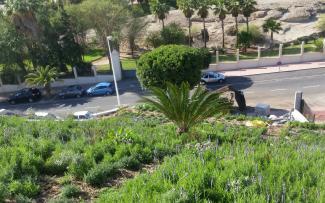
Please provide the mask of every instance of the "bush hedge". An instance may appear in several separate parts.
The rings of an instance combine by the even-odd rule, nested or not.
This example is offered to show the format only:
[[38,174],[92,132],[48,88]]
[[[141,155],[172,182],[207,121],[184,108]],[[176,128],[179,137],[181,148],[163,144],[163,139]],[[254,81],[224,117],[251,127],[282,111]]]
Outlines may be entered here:
[[196,48],[191,48],[187,46],[179,45],[168,45],[166,46],[162,46],[156,49],[141,56],[138,62],[137,76],[141,83],[143,87],[147,88],[152,86],[161,87],[165,87],[166,81],[170,82],[174,84],[180,85],[182,82],[186,81],[192,86],[196,85],[200,80],[201,74],[201,69],[205,68],[207,58],[204,57],[206,52]]

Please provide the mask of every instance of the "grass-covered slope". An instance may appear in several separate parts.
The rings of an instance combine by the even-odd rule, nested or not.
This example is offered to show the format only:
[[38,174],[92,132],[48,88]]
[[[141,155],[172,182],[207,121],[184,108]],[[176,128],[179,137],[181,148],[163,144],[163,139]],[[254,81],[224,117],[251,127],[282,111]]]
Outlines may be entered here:
[[316,131],[312,131],[294,128],[282,131],[281,136],[271,137],[261,137],[261,132],[243,127],[221,127],[223,131],[217,131],[207,124],[203,129],[209,132],[216,140],[199,145],[191,145],[180,154],[173,157],[166,158],[164,163],[152,174],[144,174],[128,182],[121,187],[108,190],[101,195],[99,202],[320,202],[325,202],[325,135]]
[[167,155],[174,155],[176,146],[183,142],[177,137],[173,126],[169,125],[161,125],[159,119],[144,119],[140,117],[132,116],[119,116],[113,118],[86,122],[64,121],[65,122],[51,121],[32,122],[20,118],[0,117],[0,203],[6,199],[29,198],[36,199],[44,189],[41,184],[42,177],[47,176],[61,177],[65,175],[71,177],[76,180],[82,181],[93,187],[102,187],[106,186],[107,182],[117,174],[120,169],[138,170],[142,164],[147,164],[160,159]]

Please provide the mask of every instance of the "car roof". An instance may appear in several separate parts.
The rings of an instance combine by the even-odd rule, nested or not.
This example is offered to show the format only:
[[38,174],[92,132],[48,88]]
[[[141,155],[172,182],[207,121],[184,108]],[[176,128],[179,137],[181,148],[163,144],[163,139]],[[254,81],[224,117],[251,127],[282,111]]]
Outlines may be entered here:
[[112,84],[107,82],[102,82],[95,85],[98,86],[110,86]]
[[78,111],[80,112],[76,112],[72,115],[77,116],[83,116],[91,113],[88,111]]

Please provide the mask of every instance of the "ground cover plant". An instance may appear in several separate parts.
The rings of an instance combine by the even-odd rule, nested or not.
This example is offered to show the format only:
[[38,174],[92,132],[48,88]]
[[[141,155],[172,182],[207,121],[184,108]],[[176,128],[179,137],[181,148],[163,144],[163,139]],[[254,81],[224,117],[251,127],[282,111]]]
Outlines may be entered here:
[[[76,122],[71,120],[62,122],[50,121],[31,122],[21,118],[0,117],[0,163],[1,167],[0,176],[0,202],[7,200],[24,199],[28,198],[35,199],[39,196],[42,190],[41,180],[44,176],[65,177],[70,177],[74,180],[81,181],[95,188],[105,187],[111,178],[118,175],[120,169],[137,170],[141,168],[143,164],[148,164],[158,161],[167,155],[171,155],[175,153],[176,145],[183,143],[182,138],[176,135],[174,126],[167,124],[162,124],[164,121],[157,116],[146,119],[134,113],[130,114],[126,113],[123,116],[99,121],[81,122]],[[64,197],[71,197],[75,195],[79,192],[74,186],[62,188],[62,193]]]
[[126,183],[121,187],[107,190],[101,196],[98,202],[325,202],[325,178],[324,174],[325,164],[324,152],[325,138],[323,131],[314,131],[325,128],[313,124],[302,125],[295,123],[281,130],[281,135],[266,137],[262,129],[255,128],[251,129],[241,126],[229,126],[204,124],[200,129],[202,134],[208,133],[211,139],[207,142],[194,145],[190,145],[179,154],[173,157],[166,158],[163,164],[152,174],[145,173]]

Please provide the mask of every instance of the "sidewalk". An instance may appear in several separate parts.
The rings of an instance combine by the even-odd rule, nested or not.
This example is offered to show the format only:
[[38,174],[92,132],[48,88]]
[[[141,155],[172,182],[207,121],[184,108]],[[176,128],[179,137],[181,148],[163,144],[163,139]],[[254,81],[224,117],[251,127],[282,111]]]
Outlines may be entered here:
[[227,76],[244,76],[255,75],[273,73],[286,72],[304,70],[321,68],[325,68],[325,62],[305,62],[307,63],[293,64],[289,64],[277,66],[262,67],[258,68],[248,69],[244,69],[229,71],[224,71],[221,73],[223,73]]

